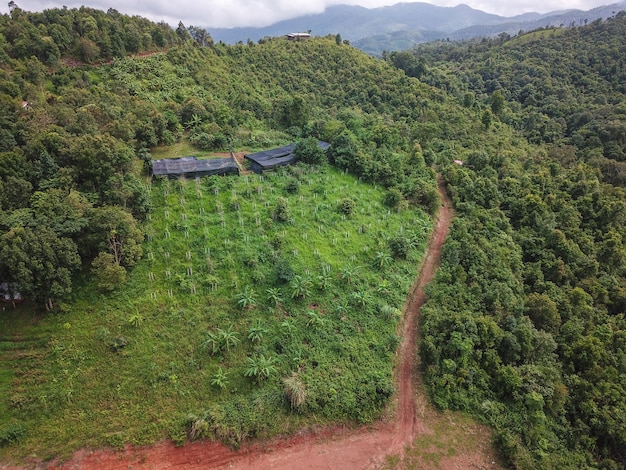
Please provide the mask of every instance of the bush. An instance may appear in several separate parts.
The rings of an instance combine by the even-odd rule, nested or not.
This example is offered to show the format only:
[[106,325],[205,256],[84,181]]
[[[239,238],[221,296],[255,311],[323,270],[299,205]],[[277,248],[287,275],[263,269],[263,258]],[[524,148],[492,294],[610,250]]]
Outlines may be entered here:
[[356,205],[355,201],[348,197],[346,197],[340,202],[339,207],[340,212],[348,216],[353,214],[355,210],[356,206]]
[[290,178],[285,185],[285,191],[290,194],[294,194],[298,193],[299,189],[299,184],[298,180],[294,178]]
[[399,236],[389,241],[389,246],[392,253],[395,258],[406,258],[410,245],[410,241],[405,237]]
[[16,443],[23,439],[26,435],[26,428],[22,424],[18,423],[10,423],[1,430],[0,431],[0,446],[2,446]]
[[297,373],[294,372],[291,376],[283,379],[284,388],[285,394],[289,400],[291,407],[295,409],[300,408],[305,404],[306,400],[306,389],[304,384],[300,378]]
[[383,200],[384,204],[389,207],[395,209],[399,207],[404,198],[400,190],[392,187],[386,193]]
[[276,261],[275,270],[276,282],[281,284],[289,283],[293,279],[294,275],[294,271],[291,265],[288,260],[282,258]]
[[276,206],[272,215],[273,219],[282,222],[286,222],[290,220],[290,215],[288,201],[286,198],[279,197],[277,200]]
[[297,142],[294,151],[297,160],[300,161],[311,164],[320,164],[327,161],[326,153],[318,144],[318,140],[314,138],[306,138],[308,139],[301,140]]

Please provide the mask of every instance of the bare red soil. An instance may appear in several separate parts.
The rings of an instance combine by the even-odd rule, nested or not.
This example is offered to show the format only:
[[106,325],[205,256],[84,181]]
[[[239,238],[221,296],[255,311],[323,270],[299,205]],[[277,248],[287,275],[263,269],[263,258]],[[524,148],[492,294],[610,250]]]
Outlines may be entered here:
[[[50,464],[48,468],[61,470],[86,469],[110,470],[143,469],[220,469],[224,468],[244,470],[275,469],[365,469],[395,466],[425,469],[440,469],[493,468],[497,466],[491,454],[487,430],[479,425],[454,422],[454,417],[436,412],[429,405],[423,391],[416,354],[420,308],[425,301],[424,286],[433,279],[452,218],[451,205],[443,183],[438,181],[439,191],[443,201],[431,240],[419,274],[405,303],[401,328],[402,340],[398,353],[395,378],[397,389],[395,412],[390,413],[391,417],[369,426],[324,428],[318,431],[307,430],[293,436],[281,437],[266,441],[245,443],[238,452],[216,442],[196,442],[177,448],[170,442],[162,442],[153,446],[140,448],[128,447],[124,451],[106,450],[83,450],[75,453],[71,460],[63,463]],[[441,440],[446,449],[440,452]]]

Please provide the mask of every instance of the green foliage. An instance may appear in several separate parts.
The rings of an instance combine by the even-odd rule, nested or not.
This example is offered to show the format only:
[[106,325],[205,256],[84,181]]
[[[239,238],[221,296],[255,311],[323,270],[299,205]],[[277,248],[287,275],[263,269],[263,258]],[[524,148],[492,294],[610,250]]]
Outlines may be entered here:
[[[269,303],[274,306],[276,306],[282,302],[283,300],[282,292],[281,292],[280,288],[275,287],[271,287],[266,290],[266,298]],[[289,281],[291,279],[285,279],[285,281]]]
[[[59,315],[41,316],[28,304],[0,320],[0,393],[9,398],[0,407],[0,422],[28,422],[29,439],[0,448],[0,457],[68,453],[76,447],[149,443],[168,435],[184,441],[180,416],[195,412],[190,438],[209,437],[236,444],[246,437],[284,432],[288,422],[283,378],[296,370],[308,397],[299,410],[303,422],[366,422],[376,418],[389,402],[397,316],[381,317],[373,293],[388,279],[380,294],[392,309],[402,306],[421,254],[412,250],[389,269],[370,269],[373,253],[393,234],[429,220],[420,207],[423,188],[434,187],[434,173],[423,164],[439,158],[440,123],[449,123],[446,140],[470,129],[474,121],[458,114],[455,100],[352,48],[338,47],[331,36],[297,44],[271,40],[251,48],[214,44],[198,29],[181,25],[178,30],[110,10],[106,13],[88,9],[23,13],[0,21],[2,70],[0,74],[0,196],[1,280],[24,280],[22,292],[35,301],[58,307]],[[269,175],[170,181],[145,178],[151,160],[193,154],[201,148],[232,147],[235,151],[265,149],[295,141],[308,144],[319,139],[338,144],[333,159],[342,172],[324,164],[302,164]],[[276,358],[269,378],[258,388],[245,379],[246,358]],[[397,187],[407,202],[400,213],[382,208],[383,187]],[[348,196],[359,204],[348,218],[336,212],[340,201]],[[254,289],[256,309],[237,304],[248,286]],[[18,354],[5,350],[22,337],[29,344]],[[291,282],[297,273],[304,281],[293,298]],[[211,383],[222,367],[228,386]],[[93,67],[65,60],[80,55]],[[317,145],[310,148],[313,161],[321,161]],[[265,330],[243,341],[258,324]],[[38,32],[20,37],[20,27]],[[127,58],[138,51],[157,53]],[[280,217],[272,218],[275,208],[281,206]],[[114,287],[115,296],[100,293]]]
[[384,204],[391,208],[395,209],[399,208],[404,198],[401,192],[398,188],[392,188],[394,187],[388,189],[383,200]]
[[284,198],[278,198],[276,202],[275,208],[272,214],[273,219],[282,222],[287,222],[290,220],[291,216],[289,208],[289,203],[288,199]]
[[241,309],[250,309],[256,306],[257,300],[256,293],[254,289],[249,286],[245,286],[244,290],[236,294],[236,298],[237,304]]
[[264,336],[268,334],[268,330],[258,321],[248,329],[248,339],[253,343],[260,343]]
[[99,288],[105,291],[111,291],[125,282],[127,273],[124,267],[116,263],[114,256],[110,253],[100,253],[94,260],[92,263],[92,273],[96,276]]
[[348,197],[342,199],[339,204],[339,211],[344,214],[344,215],[349,216],[353,214],[356,208],[356,202],[352,199]]
[[311,296],[312,292],[313,283],[309,276],[305,275],[294,275],[290,281],[291,297],[295,299],[305,299]]
[[[210,383],[214,386],[222,390],[226,388],[229,382],[228,379],[227,374],[223,371],[222,367],[219,367],[216,372],[211,378]],[[191,438],[193,439],[197,437],[206,437],[206,429],[200,429],[196,427],[192,434]]]
[[410,247],[410,242],[405,236],[399,235],[389,240],[389,247],[393,256],[397,258],[406,258]]
[[316,138],[311,137],[306,139],[300,140],[296,144],[294,150],[294,154],[298,160],[310,164],[320,164],[327,161],[325,151],[319,147],[318,142]]
[[258,386],[262,382],[268,379],[275,374],[276,374],[277,370],[275,365],[276,361],[276,357],[272,356],[267,357],[263,354],[251,356],[246,358],[248,365],[243,374],[247,377],[252,377],[256,379]]
[[0,430],[0,447],[6,445],[19,443],[27,434],[26,428],[22,424],[18,423],[10,423],[4,425]]

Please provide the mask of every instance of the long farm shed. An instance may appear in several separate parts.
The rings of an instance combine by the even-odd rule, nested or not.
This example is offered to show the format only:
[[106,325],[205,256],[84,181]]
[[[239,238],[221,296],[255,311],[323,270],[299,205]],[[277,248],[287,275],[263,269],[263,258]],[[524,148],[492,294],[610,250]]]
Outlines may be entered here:
[[152,176],[166,176],[170,178],[180,178],[178,177],[192,178],[216,175],[239,174],[239,169],[234,157],[225,158],[205,159],[198,159],[194,156],[188,156],[186,157],[158,160],[152,161]]

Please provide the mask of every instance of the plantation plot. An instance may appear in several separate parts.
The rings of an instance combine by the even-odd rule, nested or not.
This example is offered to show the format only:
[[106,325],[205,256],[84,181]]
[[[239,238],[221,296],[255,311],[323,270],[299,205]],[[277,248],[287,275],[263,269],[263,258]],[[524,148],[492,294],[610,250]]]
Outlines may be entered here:
[[23,412],[32,418],[19,452],[34,454],[67,452],[78,447],[150,442],[166,436],[179,442],[189,438],[216,438],[235,445],[247,437],[289,432],[307,424],[342,421],[369,422],[381,413],[393,391],[392,362],[398,342],[397,325],[404,300],[417,271],[432,222],[418,207],[396,213],[382,204],[383,192],[329,166],[313,167],[296,165],[265,176],[214,177],[192,180],[155,180],[150,187],[154,208],[145,231],[144,258],[130,274],[128,282],[106,298],[87,288],[62,317],[50,317],[54,352],[50,354],[49,381],[31,393],[48,397],[46,414],[38,415],[36,403]]

